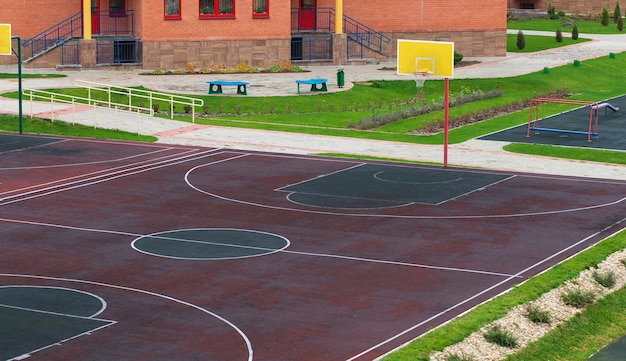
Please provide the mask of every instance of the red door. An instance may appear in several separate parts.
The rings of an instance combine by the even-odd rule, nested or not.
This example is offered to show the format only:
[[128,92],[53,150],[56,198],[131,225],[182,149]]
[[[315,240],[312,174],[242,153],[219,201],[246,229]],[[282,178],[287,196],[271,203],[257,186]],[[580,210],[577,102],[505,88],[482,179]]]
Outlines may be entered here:
[[100,1],[98,0],[91,0],[91,16],[92,34],[99,34],[100,32],[100,22],[99,24],[100,18],[100,12],[99,14],[100,6]]
[[299,17],[298,15],[299,21],[299,30],[316,30],[316,0],[300,0]]

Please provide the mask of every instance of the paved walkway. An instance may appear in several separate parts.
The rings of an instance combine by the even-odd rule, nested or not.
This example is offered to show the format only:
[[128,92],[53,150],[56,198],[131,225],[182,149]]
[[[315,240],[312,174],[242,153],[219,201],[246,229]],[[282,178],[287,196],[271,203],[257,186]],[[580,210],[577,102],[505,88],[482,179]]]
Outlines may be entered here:
[[[154,135],[163,143],[231,148],[300,154],[339,153],[441,163],[443,159],[443,147],[301,134],[199,125],[100,109],[95,110],[84,107],[72,112],[70,106],[58,106],[52,110],[50,104],[24,101],[24,114],[32,113],[40,117]],[[342,91],[351,88],[355,82],[374,80],[413,79],[409,77],[397,75],[394,70],[382,70],[396,67],[394,62],[374,65],[337,67],[333,66],[319,66],[305,67],[310,73],[268,74],[229,74],[197,76],[184,75],[156,76],[139,75],[146,70],[129,70],[107,71],[97,70],[67,71],[67,78],[24,79],[22,87],[35,89],[63,87],[72,87],[76,79],[126,86],[142,85],[152,89],[187,94],[207,94],[207,80],[237,78],[250,82],[248,96],[277,96],[296,95],[296,79],[315,77],[327,78],[329,91]],[[507,153],[502,150],[504,143],[491,141],[472,140],[459,144],[450,145],[448,160],[450,165],[486,168],[500,170],[626,180],[626,165],[608,165],[590,162],[564,160]],[[512,54],[499,58],[478,58],[479,64],[455,69],[454,78],[508,77],[539,71],[546,67],[556,67],[578,60],[584,60],[626,51],[626,35],[590,35],[580,34],[581,38],[593,38],[593,41],[532,54]],[[17,114],[18,108],[16,100],[0,98],[0,113]],[[17,90],[17,82],[13,79],[0,79],[0,92]],[[340,90],[336,85],[336,72],[340,67],[345,71],[346,86]],[[48,73],[56,71],[49,69],[24,69],[25,73]],[[16,72],[16,66],[0,66],[0,72]],[[543,33],[524,31],[529,35],[535,34],[554,35]]]

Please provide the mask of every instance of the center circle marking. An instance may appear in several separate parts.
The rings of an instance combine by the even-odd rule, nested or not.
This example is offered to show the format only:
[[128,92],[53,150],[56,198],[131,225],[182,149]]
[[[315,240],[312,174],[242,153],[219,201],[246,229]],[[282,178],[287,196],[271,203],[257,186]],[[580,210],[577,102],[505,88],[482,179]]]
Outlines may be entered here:
[[139,252],[151,255],[169,258],[192,260],[217,260],[253,257],[275,253],[288,247],[290,243],[288,239],[278,235],[264,232],[250,230],[215,228],[207,229],[186,229],[160,232],[139,237],[132,242],[132,247]]

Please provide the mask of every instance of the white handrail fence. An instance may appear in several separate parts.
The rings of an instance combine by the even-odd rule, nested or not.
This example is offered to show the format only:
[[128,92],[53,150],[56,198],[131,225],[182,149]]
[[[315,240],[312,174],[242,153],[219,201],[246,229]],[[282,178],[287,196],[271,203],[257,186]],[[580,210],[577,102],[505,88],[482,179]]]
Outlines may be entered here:
[[139,99],[143,99],[149,102],[148,108],[153,109],[154,101],[161,101],[169,104],[170,114],[170,119],[173,119],[174,113],[174,104],[178,104],[184,107],[189,107],[192,115],[192,123],[195,123],[195,117],[196,107],[202,107],[204,104],[204,100],[196,98],[147,90],[113,85],[81,80],[75,80],[73,85],[88,89],[88,99],[92,99],[92,91],[97,92],[105,92],[106,96],[108,100],[106,104],[113,104],[112,99],[113,94],[128,96],[128,104],[125,106],[131,106],[133,101]]
[[[55,121],[55,104],[62,104],[64,105],[71,104],[72,108],[72,125],[75,125],[76,106],[91,107],[95,110],[99,107],[111,109],[115,111],[115,128],[119,130],[118,124],[119,116],[118,112],[136,114],[137,116],[137,132],[139,135],[141,128],[141,115],[146,114],[150,116],[154,115],[153,109],[125,104],[122,104],[69,95],[34,89],[23,89],[23,95],[30,99],[30,117],[32,120],[34,113],[33,104],[35,100],[50,101],[50,107],[51,121]],[[93,111],[93,126],[96,127],[97,123],[97,112]]]

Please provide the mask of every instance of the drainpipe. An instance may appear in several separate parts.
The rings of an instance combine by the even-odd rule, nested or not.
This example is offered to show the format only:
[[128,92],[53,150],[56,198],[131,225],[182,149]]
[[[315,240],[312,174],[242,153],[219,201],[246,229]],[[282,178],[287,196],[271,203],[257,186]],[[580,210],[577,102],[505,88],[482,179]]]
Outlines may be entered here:
[[336,4],[335,6],[336,10],[335,27],[335,34],[342,34],[343,32],[343,0],[335,0]]
[[83,26],[83,38],[86,40],[91,40],[92,38],[92,33],[91,10],[91,1],[89,0],[82,0],[82,4]]

